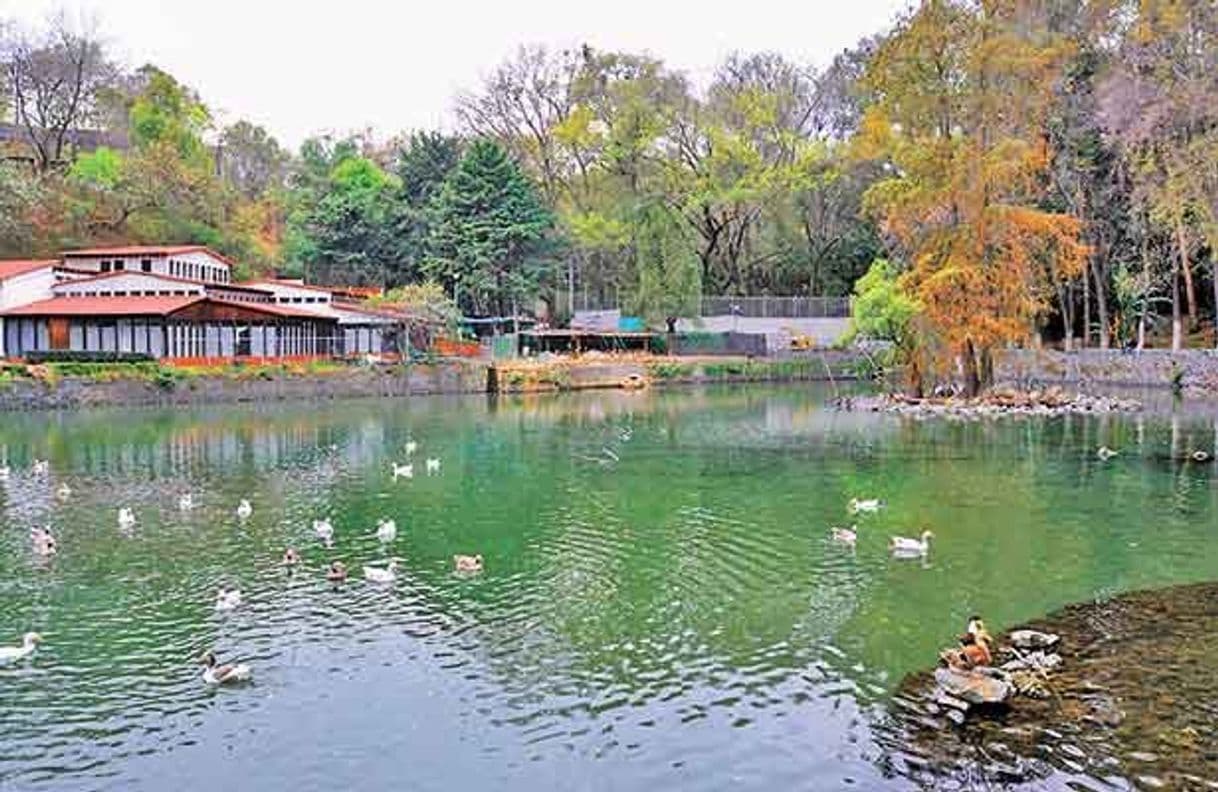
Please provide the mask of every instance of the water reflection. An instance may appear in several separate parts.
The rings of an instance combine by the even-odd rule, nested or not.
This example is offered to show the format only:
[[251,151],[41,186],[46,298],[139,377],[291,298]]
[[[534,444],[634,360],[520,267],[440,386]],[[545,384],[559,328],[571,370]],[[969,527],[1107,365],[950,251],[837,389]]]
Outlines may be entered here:
[[[321,785],[374,789],[400,781],[404,765],[418,788],[722,787],[895,786],[871,727],[899,678],[933,659],[937,646],[975,609],[998,628],[1095,593],[1205,578],[1218,566],[1212,528],[1217,510],[1210,466],[1181,461],[1179,451],[1215,442],[1211,418],[1108,417],[1001,423],[916,422],[824,410],[826,394],[799,389],[720,389],[556,397],[475,398],[5,418],[0,434],[0,458],[14,467],[0,494],[0,642],[37,628],[48,640],[34,661],[0,671],[0,705],[7,728],[0,788],[160,789],[199,782],[265,789]],[[205,690],[192,660],[207,647],[254,666],[255,684],[242,690]],[[323,577],[334,558],[355,569],[393,554],[405,559],[402,576],[390,589],[353,580],[337,591]],[[854,552],[828,541],[828,526],[843,521],[847,499],[883,496],[889,508],[863,520]],[[907,534],[931,525],[939,538],[926,563],[893,561],[883,549],[891,533]],[[28,552],[28,528],[45,522],[57,532],[61,554],[41,565]],[[220,585],[240,586],[246,603],[233,614],[217,614],[211,604]],[[483,575],[455,576],[452,555],[477,552],[487,559]],[[392,479],[409,440],[419,443],[416,479]],[[378,519],[396,519],[400,536],[385,549],[374,534]],[[321,546],[311,524],[325,516],[335,525],[335,548]],[[279,562],[289,544],[302,550],[302,567],[288,574]],[[116,528],[119,506],[134,508],[139,522],[127,535]],[[422,459],[434,455],[444,463],[438,476],[423,475]],[[1122,452],[1105,464],[1093,452],[1102,443]],[[47,477],[30,473],[35,457],[52,461]],[[246,522],[233,512],[242,497],[254,507]],[[176,508],[181,493],[195,493],[194,510]],[[74,490],[66,502],[53,497],[61,481]]]

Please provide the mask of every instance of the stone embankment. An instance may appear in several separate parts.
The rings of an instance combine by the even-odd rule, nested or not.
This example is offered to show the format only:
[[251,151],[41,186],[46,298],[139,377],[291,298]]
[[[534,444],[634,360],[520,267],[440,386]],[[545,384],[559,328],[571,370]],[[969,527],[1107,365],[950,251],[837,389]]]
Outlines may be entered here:
[[1108,386],[1148,388],[1178,388],[1186,392],[1218,394],[1218,350],[1187,350],[1176,352],[1165,350],[1128,351],[1087,349],[1070,352],[1043,350],[1005,350],[995,354],[995,383],[1024,388],[1070,385],[1075,387]]

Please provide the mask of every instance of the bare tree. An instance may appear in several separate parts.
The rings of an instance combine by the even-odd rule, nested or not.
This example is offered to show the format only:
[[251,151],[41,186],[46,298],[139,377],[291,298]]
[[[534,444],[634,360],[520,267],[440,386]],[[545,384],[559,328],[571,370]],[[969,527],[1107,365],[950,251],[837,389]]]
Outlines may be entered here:
[[32,149],[35,169],[43,173],[64,165],[67,151],[77,132],[93,123],[99,91],[115,73],[91,24],[76,29],[61,12],[50,20],[44,33],[33,35],[11,30],[0,45],[0,53],[13,120],[24,132]]

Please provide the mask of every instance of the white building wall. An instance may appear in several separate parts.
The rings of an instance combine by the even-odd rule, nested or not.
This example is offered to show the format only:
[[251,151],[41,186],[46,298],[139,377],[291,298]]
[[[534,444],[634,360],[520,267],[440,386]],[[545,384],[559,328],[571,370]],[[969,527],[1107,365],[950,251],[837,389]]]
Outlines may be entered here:
[[[52,288],[55,280],[52,268],[49,264],[47,267],[0,281],[0,312],[53,297]],[[0,316],[0,358],[6,357],[4,318]]]
[[173,296],[204,295],[203,285],[182,282],[139,273],[127,273],[122,275],[107,278],[66,281],[55,284],[53,288],[55,296],[94,296],[99,294],[114,296]]
[[192,252],[169,255],[147,255],[121,256],[100,254],[95,256],[72,256],[65,259],[65,265],[73,269],[102,273],[112,271],[124,271],[137,273],[146,272],[212,283],[231,283],[230,267],[226,262],[205,251]]

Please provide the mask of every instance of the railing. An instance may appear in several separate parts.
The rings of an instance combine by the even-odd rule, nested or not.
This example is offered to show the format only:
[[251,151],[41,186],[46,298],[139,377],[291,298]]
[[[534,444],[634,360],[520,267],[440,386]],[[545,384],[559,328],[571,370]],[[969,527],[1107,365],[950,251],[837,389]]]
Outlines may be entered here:
[[[700,317],[731,316],[733,315],[750,318],[844,318],[851,316],[851,299],[847,297],[765,296],[745,296],[705,295],[701,299]],[[624,310],[631,301],[627,295],[613,296],[602,298],[577,293],[572,302],[577,312]],[[565,292],[557,304],[564,307],[568,304]]]

